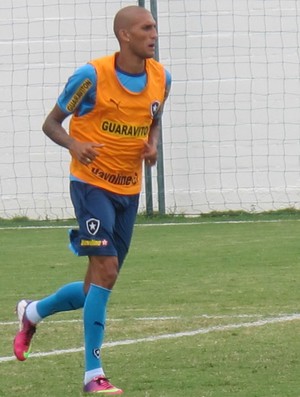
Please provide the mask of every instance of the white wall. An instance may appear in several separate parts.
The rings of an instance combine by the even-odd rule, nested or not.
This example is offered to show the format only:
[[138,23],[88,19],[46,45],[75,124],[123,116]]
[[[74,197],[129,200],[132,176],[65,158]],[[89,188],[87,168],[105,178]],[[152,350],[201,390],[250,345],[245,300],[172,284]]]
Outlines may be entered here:
[[[299,100],[300,96],[299,75],[299,42],[300,6],[298,0],[159,0],[158,4],[160,42],[160,59],[173,75],[172,93],[166,106],[163,122],[164,130],[163,138],[164,146],[166,205],[168,212],[195,214],[203,212],[243,209],[249,211],[258,211],[299,206]],[[136,2],[120,1],[65,0],[59,2],[31,0],[8,0],[0,5],[0,208],[0,218],[24,215],[34,218],[64,218],[73,216],[68,191],[68,153],[47,140],[41,131],[42,120],[52,107],[66,80],[76,67],[91,59],[118,50],[112,31],[112,18],[119,8]],[[153,169],[154,201],[156,206],[156,171]],[[143,193],[140,210],[144,211],[145,203]]]

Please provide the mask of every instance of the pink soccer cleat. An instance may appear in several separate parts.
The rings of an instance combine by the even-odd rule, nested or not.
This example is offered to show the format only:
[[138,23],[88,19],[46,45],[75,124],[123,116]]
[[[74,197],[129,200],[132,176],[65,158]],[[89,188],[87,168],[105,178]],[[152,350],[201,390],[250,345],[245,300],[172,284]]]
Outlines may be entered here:
[[83,391],[85,393],[96,393],[106,395],[119,395],[123,393],[124,392],[120,389],[112,385],[105,376],[98,376],[94,378],[84,386]]
[[36,326],[29,321],[26,316],[25,312],[26,308],[31,301],[26,300],[22,300],[18,302],[16,308],[16,312],[18,317],[20,330],[15,337],[13,344],[14,346],[14,353],[16,357],[19,361],[24,361],[28,358],[29,354],[31,341],[33,336],[36,331]]

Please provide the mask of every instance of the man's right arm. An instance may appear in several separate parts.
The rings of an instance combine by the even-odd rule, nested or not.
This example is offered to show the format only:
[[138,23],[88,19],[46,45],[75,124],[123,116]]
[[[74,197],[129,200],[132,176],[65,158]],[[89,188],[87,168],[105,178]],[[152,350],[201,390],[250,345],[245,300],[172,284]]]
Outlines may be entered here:
[[[56,104],[46,118],[42,128],[43,132],[54,142],[60,146],[69,150],[72,156],[84,164],[90,164],[99,153],[94,149],[102,147],[101,145],[91,142],[78,142],[75,138],[71,137],[62,125],[63,121],[71,114],[75,112],[79,115],[88,111],[94,106],[93,99],[95,95],[95,89],[96,77],[94,69],[92,65],[86,65],[76,70],[67,83]],[[87,81],[91,81],[93,84],[86,84]]]
[[46,118],[44,123],[42,127],[43,132],[54,142],[59,145],[65,148],[70,150],[71,147],[75,140],[69,135],[62,125],[63,120],[69,116],[63,112],[57,104],[56,104]]
[[61,111],[57,103],[47,117],[44,123],[42,128],[44,133],[54,142],[60,146],[65,148],[69,150],[71,155],[83,164],[88,165],[99,155],[99,151],[96,149],[104,146],[93,142],[81,142],[71,137],[63,127],[62,124],[63,121],[68,115]]

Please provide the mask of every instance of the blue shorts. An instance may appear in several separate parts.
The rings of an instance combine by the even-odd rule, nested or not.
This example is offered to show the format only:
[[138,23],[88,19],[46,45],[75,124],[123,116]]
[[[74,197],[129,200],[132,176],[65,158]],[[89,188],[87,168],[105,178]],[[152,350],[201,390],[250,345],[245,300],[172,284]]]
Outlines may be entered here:
[[129,249],[130,244],[139,203],[139,195],[121,195],[113,193],[92,185],[76,181],[70,181],[70,193],[76,216],[79,228],[70,230],[70,248],[77,256],[118,256],[120,268]]

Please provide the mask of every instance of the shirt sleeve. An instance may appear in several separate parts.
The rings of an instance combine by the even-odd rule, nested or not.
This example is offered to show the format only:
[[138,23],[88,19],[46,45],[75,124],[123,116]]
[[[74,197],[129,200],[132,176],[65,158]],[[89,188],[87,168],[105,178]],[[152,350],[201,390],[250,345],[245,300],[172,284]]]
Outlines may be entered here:
[[96,96],[96,80],[97,82],[96,72],[94,68],[91,64],[87,64],[76,69],[72,76],[68,80],[62,92],[59,96],[57,102],[58,105],[63,112],[68,115],[75,113],[79,116],[83,115],[89,112],[94,108]]

